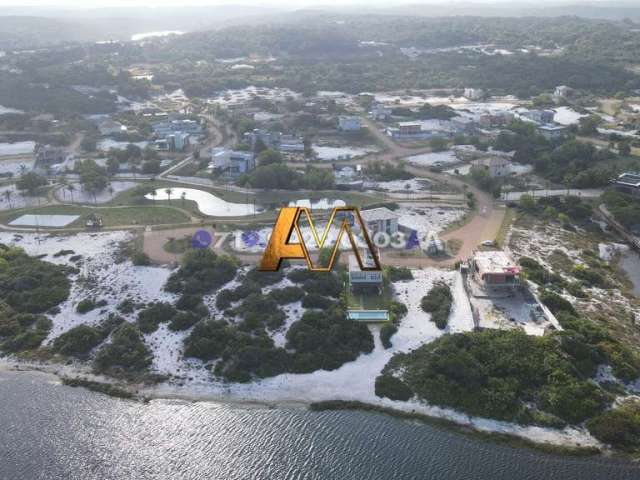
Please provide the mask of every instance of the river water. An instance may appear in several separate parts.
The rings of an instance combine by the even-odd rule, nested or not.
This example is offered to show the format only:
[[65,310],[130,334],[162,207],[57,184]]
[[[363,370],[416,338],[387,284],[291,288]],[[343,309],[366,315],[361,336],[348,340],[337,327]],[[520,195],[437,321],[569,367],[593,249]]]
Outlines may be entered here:
[[490,443],[414,421],[401,420],[383,414],[348,411],[312,412],[302,408],[279,408],[234,404],[156,400],[146,404],[116,399],[82,389],[61,386],[52,376],[38,373],[0,371],[0,480],[67,479],[217,479],[223,480],[284,479],[379,479],[516,480],[520,479],[609,480],[640,478],[640,465],[600,458],[578,458],[557,456]]

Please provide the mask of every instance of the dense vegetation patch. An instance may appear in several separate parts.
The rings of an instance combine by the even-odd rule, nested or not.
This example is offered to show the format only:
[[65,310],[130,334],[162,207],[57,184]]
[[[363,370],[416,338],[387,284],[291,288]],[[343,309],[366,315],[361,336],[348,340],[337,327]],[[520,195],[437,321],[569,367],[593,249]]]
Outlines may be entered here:
[[189,250],[184,256],[181,265],[178,271],[173,273],[166,282],[165,290],[176,293],[203,294],[210,293],[220,287],[232,280],[236,276],[238,265],[237,260],[229,256],[219,256],[209,249]]
[[110,343],[103,345],[97,352],[93,365],[96,372],[110,375],[116,377],[128,377],[139,374],[147,369],[152,363],[153,356],[151,352],[145,344],[140,329],[134,324],[125,322],[118,327],[113,333]]
[[113,315],[111,315],[97,326],[92,326],[84,324],[79,325],[56,337],[52,345],[52,350],[63,355],[84,358],[88,355],[90,351],[104,341],[112,331],[124,322],[123,318]]
[[446,328],[453,300],[453,297],[449,286],[443,283],[437,283],[432,288],[421,300],[421,308],[426,312],[431,314],[431,319],[440,330]]
[[409,353],[402,353],[395,356],[384,369],[383,374],[397,376],[416,395],[432,404],[455,408],[470,414],[523,423],[550,422],[553,418],[572,423],[578,423],[600,412],[610,399],[605,392],[574,367],[571,354],[565,350],[566,346],[556,337],[535,337],[516,330],[507,331],[487,330],[487,331],[446,335]]
[[28,255],[21,249],[0,244],[0,297],[17,312],[42,313],[66,300],[69,296],[70,284],[67,275],[69,268],[56,265]]
[[373,338],[367,326],[360,323],[347,320],[343,310],[337,307],[327,311],[308,311],[296,322],[290,327],[286,334],[287,348],[296,350],[292,360],[291,371],[298,373],[308,373],[319,369],[332,370],[338,368],[344,363],[355,360],[361,353],[370,353],[374,347]]
[[222,320],[207,320],[199,322],[185,340],[185,356],[198,358],[204,361],[216,361],[213,373],[229,381],[247,382],[255,378],[265,378],[287,372],[308,373],[320,369],[332,370],[338,368],[346,362],[355,360],[361,353],[367,353],[373,350],[373,339],[367,327],[347,320],[344,311],[337,307],[333,307],[327,312],[306,312],[301,319],[293,324],[289,329],[286,336],[286,350],[275,346],[272,339],[266,333],[267,322],[261,319],[270,318],[269,311],[252,325],[250,329],[246,326],[247,321],[255,312],[253,307],[264,306],[255,299],[250,300],[249,305],[242,308],[245,318],[238,326]]
[[636,399],[628,399],[618,407],[608,411],[588,421],[587,426],[591,434],[601,441],[614,447],[623,449],[629,451],[633,451],[640,448],[640,401]]
[[156,331],[161,323],[166,323],[171,321],[177,313],[177,311],[171,304],[164,302],[157,302],[159,303],[154,303],[138,313],[138,318],[137,320],[138,326],[141,332],[146,334],[151,333]]

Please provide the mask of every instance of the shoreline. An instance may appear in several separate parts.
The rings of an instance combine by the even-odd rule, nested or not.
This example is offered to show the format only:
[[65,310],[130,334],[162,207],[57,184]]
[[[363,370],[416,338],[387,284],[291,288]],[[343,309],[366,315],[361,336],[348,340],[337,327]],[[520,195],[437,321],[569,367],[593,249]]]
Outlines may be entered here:
[[[155,400],[171,400],[191,403],[206,402],[217,403],[248,408],[297,408],[320,412],[325,411],[351,410],[355,411],[377,413],[391,416],[400,420],[415,420],[434,427],[454,432],[483,441],[563,456],[595,457],[632,459],[622,453],[612,451],[604,446],[584,445],[568,441],[548,441],[537,440],[512,432],[504,431],[499,428],[480,428],[471,422],[471,418],[460,412],[455,412],[469,419],[465,422],[447,416],[417,411],[408,404],[406,410],[359,400],[331,399],[313,401],[289,399],[244,398],[233,394],[201,393],[178,386],[164,384],[165,389],[158,389],[158,385],[148,385],[128,383],[84,371],[76,365],[67,365],[51,363],[35,363],[4,359],[0,359],[0,371],[23,372],[35,372],[54,377],[60,384],[76,388],[81,388],[122,400],[146,403]],[[481,419],[492,423],[493,419]]]

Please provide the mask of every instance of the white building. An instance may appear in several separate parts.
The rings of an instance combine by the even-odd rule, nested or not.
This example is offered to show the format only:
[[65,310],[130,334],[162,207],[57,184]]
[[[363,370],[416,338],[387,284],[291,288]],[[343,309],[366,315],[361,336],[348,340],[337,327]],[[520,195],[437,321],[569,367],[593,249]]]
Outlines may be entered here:
[[514,261],[506,252],[500,250],[498,251],[476,251],[471,259],[472,273],[477,280],[485,287],[515,287],[520,285],[520,269]]
[[255,168],[255,158],[252,152],[233,151],[223,148],[214,148],[212,151],[212,160],[209,167],[225,175],[233,177],[241,175],[249,172]]
[[545,138],[550,139],[555,139],[560,138],[566,134],[568,130],[567,126],[550,123],[538,126],[538,130]]
[[382,104],[374,104],[369,114],[370,118],[376,121],[386,121],[390,120],[392,113],[392,108],[386,106]]
[[362,127],[362,121],[360,117],[356,116],[338,116],[338,129],[342,131],[359,131]]
[[399,215],[385,207],[381,207],[362,211],[361,212],[361,216],[367,228],[369,235],[372,236],[379,232],[384,232],[390,235],[398,232],[398,223]]
[[466,88],[465,87],[463,96],[468,99],[471,100],[479,100],[483,98],[484,96],[484,92],[482,89],[470,88]]
[[552,97],[553,97],[553,100],[557,102],[563,99],[569,98],[573,93],[573,89],[567,86],[563,85],[556,87]]
[[473,169],[479,169],[487,171],[491,178],[496,178],[509,176],[511,172],[511,162],[503,156],[489,156],[478,159],[471,162]]
[[98,124],[98,128],[102,136],[108,136],[120,133],[123,133],[127,131],[127,127],[118,122],[109,119],[103,121]]

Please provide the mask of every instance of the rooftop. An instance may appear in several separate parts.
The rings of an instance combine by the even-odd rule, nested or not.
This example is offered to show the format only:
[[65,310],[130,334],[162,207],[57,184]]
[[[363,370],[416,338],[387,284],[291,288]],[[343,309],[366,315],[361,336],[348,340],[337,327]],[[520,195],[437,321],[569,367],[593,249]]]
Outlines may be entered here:
[[640,173],[632,172],[626,172],[621,174],[615,182],[620,185],[624,185],[636,187],[640,187]]
[[508,273],[517,274],[521,271],[509,254],[501,250],[496,250],[494,251],[475,251],[473,259],[480,274],[483,275],[489,273]]
[[380,207],[367,210],[363,210],[360,212],[363,219],[366,223],[367,222],[398,219],[399,215],[389,209],[385,207]]

